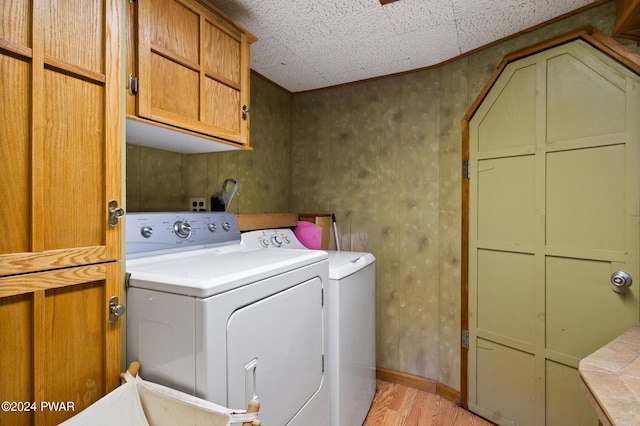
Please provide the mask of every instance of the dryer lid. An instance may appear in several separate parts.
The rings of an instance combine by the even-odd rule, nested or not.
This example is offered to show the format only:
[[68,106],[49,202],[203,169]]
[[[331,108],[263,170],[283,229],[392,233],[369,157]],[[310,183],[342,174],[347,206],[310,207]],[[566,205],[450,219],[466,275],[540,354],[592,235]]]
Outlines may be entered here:
[[322,262],[321,271],[326,270],[327,253],[321,251],[301,250],[265,250],[238,245],[233,247],[211,248],[149,256],[127,260],[126,270],[130,275],[129,286],[156,290],[202,298],[211,296],[310,265]]

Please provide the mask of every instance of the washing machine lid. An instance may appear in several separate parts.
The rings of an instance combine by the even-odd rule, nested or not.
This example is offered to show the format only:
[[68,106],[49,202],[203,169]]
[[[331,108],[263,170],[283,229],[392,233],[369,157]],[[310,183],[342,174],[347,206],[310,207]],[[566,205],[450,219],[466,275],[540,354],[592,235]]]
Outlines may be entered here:
[[327,252],[306,250],[265,250],[238,245],[233,247],[209,248],[129,259],[126,262],[126,271],[130,275],[128,283],[129,287],[137,287],[203,298],[212,296],[277,275],[326,260]]
[[329,265],[329,279],[334,280],[338,280],[348,276],[358,271],[371,264],[376,260],[373,254],[364,252],[338,251],[328,251]]

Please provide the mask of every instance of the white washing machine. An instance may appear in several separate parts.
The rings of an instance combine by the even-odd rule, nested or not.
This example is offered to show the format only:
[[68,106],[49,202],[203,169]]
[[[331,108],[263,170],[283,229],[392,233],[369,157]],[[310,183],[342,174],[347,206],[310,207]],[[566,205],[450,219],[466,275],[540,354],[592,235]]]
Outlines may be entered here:
[[[345,426],[362,425],[367,415],[375,395],[376,388],[375,293],[375,257],[370,253],[342,251],[329,251],[329,285],[327,286],[326,309],[328,317],[328,336],[327,367],[329,374],[329,385],[331,420],[331,426]],[[295,249],[309,251],[299,241],[291,230],[286,228],[246,232],[242,234],[243,243],[249,246],[270,249]]]
[[330,421],[328,386],[324,363],[327,320],[322,301],[323,287],[329,282],[327,253],[295,250],[270,251],[243,246],[234,214],[223,213],[189,213],[128,213],[127,218],[127,361],[139,360],[141,364],[141,376],[147,380],[181,390],[224,406],[243,409],[255,395],[261,401],[260,418],[263,425],[328,425]]

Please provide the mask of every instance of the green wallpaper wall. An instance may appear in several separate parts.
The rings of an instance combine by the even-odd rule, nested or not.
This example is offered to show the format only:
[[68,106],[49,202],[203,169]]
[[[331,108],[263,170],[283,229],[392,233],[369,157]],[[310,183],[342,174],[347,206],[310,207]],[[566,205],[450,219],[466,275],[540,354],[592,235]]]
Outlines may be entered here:
[[237,213],[255,213],[288,212],[289,204],[291,95],[252,74],[251,79],[251,141],[252,151],[239,151],[205,154],[181,154],[127,144],[126,155],[126,172],[127,210],[132,211],[183,211],[188,209],[190,197],[209,197],[220,190],[225,178],[233,178],[241,184],[230,206],[230,211]]
[[[251,143],[255,151],[200,155],[181,155],[131,146],[127,147],[127,202],[129,210],[183,210],[190,195],[208,195],[217,190],[226,177],[235,177],[241,185],[231,210],[240,213],[299,211],[337,214],[343,249],[371,251],[377,259],[377,354],[379,366],[436,380],[454,389],[460,390],[460,267],[461,119],[505,54],[588,24],[610,35],[615,15],[614,1],[502,43],[434,69],[314,92],[291,95],[252,75],[252,114]],[[635,43],[618,40],[630,48],[640,52]],[[142,188],[141,182],[153,182],[150,189]]]

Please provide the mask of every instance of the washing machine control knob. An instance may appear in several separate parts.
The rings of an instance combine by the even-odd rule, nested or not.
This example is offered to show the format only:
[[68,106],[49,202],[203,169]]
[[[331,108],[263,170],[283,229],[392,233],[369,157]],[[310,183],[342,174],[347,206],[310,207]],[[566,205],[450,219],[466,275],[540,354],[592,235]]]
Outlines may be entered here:
[[279,247],[281,246],[283,242],[280,236],[276,235],[275,235],[271,237],[271,241],[272,243],[275,247]]
[[191,234],[191,226],[188,222],[179,220],[175,222],[174,223],[173,228],[175,235],[179,238],[184,239],[188,238]]
[[229,222],[223,222],[222,226],[223,230],[228,232],[231,228],[231,226]]
[[211,222],[212,223],[208,223],[207,227],[210,232],[215,232],[217,229],[217,225],[215,223]]
[[152,236],[153,232],[153,228],[149,226],[143,226],[140,230],[141,235],[145,238],[149,238]]
[[260,239],[260,245],[264,248],[268,248],[269,244],[269,240],[267,239]]

